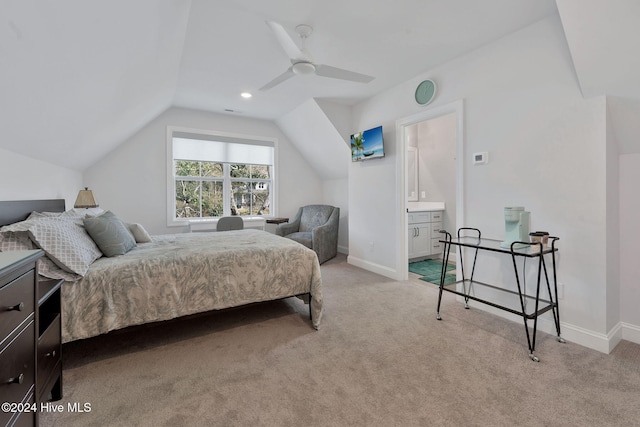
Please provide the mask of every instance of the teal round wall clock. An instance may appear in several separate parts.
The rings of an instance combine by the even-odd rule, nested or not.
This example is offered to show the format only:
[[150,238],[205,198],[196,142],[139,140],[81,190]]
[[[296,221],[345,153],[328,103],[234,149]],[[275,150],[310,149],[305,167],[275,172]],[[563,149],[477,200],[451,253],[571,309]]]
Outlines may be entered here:
[[422,105],[426,105],[430,103],[433,99],[435,95],[436,91],[436,86],[433,80],[428,79],[421,82],[417,87],[415,93],[415,99],[418,104]]

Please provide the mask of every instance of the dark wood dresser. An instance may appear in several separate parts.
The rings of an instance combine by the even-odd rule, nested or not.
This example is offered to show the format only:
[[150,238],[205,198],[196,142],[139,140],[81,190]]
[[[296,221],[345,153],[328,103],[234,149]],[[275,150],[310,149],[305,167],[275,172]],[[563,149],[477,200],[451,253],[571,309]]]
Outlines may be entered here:
[[50,280],[38,282],[36,262],[44,253],[40,250],[0,252],[0,404],[4,404],[0,413],[0,426],[33,426],[38,424],[38,414],[41,402],[60,399],[62,395],[61,322],[60,307],[60,288],[63,280]]
[[[37,279],[36,262],[44,253],[40,250],[26,251],[0,252],[0,404],[4,405],[0,413],[0,425],[18,426],[37,425],[37,406],[32,411],[28,408],[36,403],[36,347],[37,343],[36,318],[37,303],[36,299]],[[6,403],[17,405],[6,408]]]

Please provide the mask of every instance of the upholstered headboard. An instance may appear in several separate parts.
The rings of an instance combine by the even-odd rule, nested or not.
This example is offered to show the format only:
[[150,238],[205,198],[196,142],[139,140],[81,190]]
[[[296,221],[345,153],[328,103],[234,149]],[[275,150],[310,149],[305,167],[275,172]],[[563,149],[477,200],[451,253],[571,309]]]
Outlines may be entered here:
[[65,212],[65,199],[51,199],[49,200],[33,200],[11,201],[0,201],[0,226],[10,224],[21,221],[27,218],[31,212],[35,211],[40,212]]

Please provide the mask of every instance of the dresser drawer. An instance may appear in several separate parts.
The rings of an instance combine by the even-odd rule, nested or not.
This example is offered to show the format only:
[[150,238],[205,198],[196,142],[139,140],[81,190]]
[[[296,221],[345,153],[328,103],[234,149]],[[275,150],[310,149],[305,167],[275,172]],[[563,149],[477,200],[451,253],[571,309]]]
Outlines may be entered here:
[[[33,410],[35,402],[35,397],[32,392],[29,397],[22,402],[26,406],[27,403],[29,406],[29,411],[25,410],[20,413],[15,413],[11,412],[4,414],[0,412],[0,425],[9,425],[12,427],[33,427],[35,424],[37,427],[36,420],[36,412],[39,408],[37,404],[35,407],[36,411]],[[8,419],[6,420],[2,418],[2,414],[8,416]]]
[[408,214],[408,223],[410,224],[417,223],[430,222],[431,220],[431,212],[414,212]]
[[[24,412],[19,415],[12,425],[12,427],[33,427],[35,424],[35,420],[36,414],[33,410],[29,412]],[[33,404],[33,400],[32,398],[30,403]]]
[[0,289],[0,343],[19,325],[29,316],[34,312],[34,286],[35,274],[34,270],[30,270],[8,283]]
[[442,238],[444,235],[438,232],[442,229],[442,222],[432,222],[431,225],[431,237],[434,238]]
[[443,252],[444,245],[445,244],[438,241],[440,240],[436,239],[432,239],[431,246],[431,254],[438,254]]
[[[32,319],[23,330],[9,343],[5,343],[6,347],[0,349],[0,402],[21,402],[33,386],[35,378],[34,356],[35,332],[35,323]],[[14,379],[14,382],[8,383],[9,379]]]
[[443,219],[443,211],[433,211],[435,212],[431,212],[431,221],[442,221]]

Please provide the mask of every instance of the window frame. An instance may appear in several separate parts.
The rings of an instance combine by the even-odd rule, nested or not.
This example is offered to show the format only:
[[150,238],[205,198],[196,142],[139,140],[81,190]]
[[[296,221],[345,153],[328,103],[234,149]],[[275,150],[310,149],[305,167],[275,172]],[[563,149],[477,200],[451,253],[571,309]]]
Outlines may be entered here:
[[[175,201],[176,181],[174,162],[173,137],[191,137],[195,139],[247,144],[251,145],[272,146],[274,151],[273,163],[270,167],[271,181],[270,195],[271,201],[268,215],[243,215],[242,219],[277,217],[277,186],[278,142],[277,138],[215,131],[174,126],[167,126],[166,139],[166,170],[167,208],[166,215],[168,227],[186,226],[195,221],[199,223],[211,222],[215,223],[221,217],[191,218],[193,219],[176,218],[176,205]],[[230,179],[230,182],[251,182],[253,178],[226,178],[221,179]],[[230,211],[230,201],[223,197],[223,212]],[[222,163],[226,173],[228,173],[228,163]],[[193,177],[199,180],[203,177]]]

